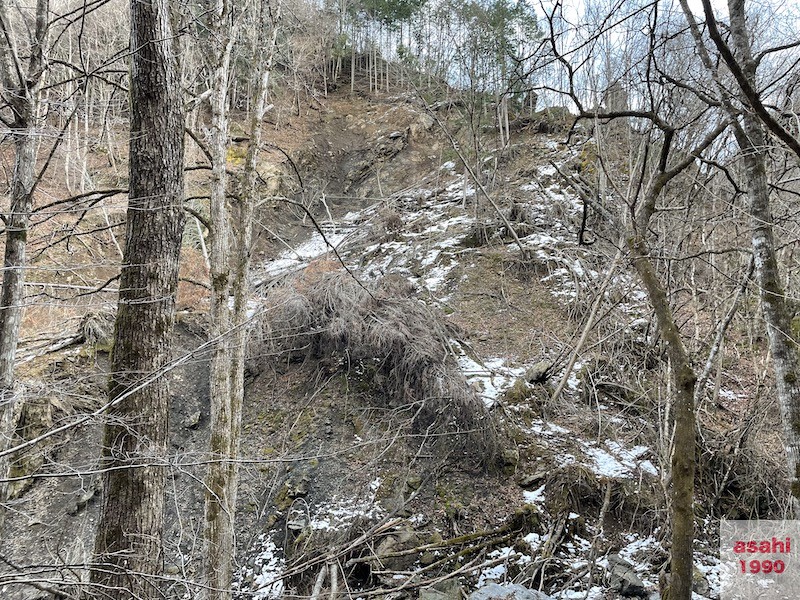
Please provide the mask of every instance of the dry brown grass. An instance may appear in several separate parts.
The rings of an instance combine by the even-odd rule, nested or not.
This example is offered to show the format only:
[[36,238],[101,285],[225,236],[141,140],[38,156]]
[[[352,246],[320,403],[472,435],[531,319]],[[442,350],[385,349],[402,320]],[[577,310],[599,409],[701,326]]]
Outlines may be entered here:
[[473,464],[493,467],[501,453],[495,424],[483,403],[469,386],[458,368],[450,343],[456,332],[437,312],[409,296],[402,283],[385,280],[363,287],[343,270],[330,271],[330,265],[321,262],[317,271],[304,273],[271,292],[267,300],[268,309],[260,323],[261,331],[252,348],[256,354],[288,359],[311,358],[349,373],[352,367],[362,382],[367,383],[390,408],[405,408],[413,415],[414,433],[431,442],[431,446],[458,459],[466,456]]
[[207,309],[210,296],[210,289],[204,286],[208,284],[209,274],[202,252],[194,248],[184,246],[181,251],[181,257],[177,298],[177,306],[179,310],[189,309],[198,311]]

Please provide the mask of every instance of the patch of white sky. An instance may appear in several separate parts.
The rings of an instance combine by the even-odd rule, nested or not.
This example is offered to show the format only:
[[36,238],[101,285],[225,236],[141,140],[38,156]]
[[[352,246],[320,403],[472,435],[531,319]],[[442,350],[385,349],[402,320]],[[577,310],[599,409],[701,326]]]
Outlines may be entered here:
[[[547,28],[547,14],[558,16],[554,23],[558,48],[575,72],[574,89],[585,106],[594,106],[603,102],[603,94],[617,79],[634,85],[645,75],[637,70],[645,65],[644,58],[655,6],[661,26],[673,31],[685,30],[686,18],[679,0],[566,0],[558,2],[539,0],[535,10],[540,21]],[[795,43],[800,39],[800,3],[796,0],[748,0],[746,6],[754,32],[754,50],[757,54],[765,49]],[[760,71],[778,74],[775,80],[783,80],[788,70],[797,66],[798,50],[794,47],[779,52],[766,53]],[[542,72],[541,78],[549,78],[552,87],[563,90],[568,88],[565,70],[557,63]],[[545,105],[564,105],[571,109],[575,108],[565,95],[545,89],[542,98]],[[710,0],[711,9],[718,21],[727,22],[729,18],[727,0]],[[701,27],[706,18],[702,0],[687,0],[688,7]],[[687,37],[687,48],[694,54],[693,42]],[[634,96],[630,100],[636,105],[635,91],[628,89]]]
[[[540,0],[535,9],[540,22],[548,27],[548,15],[557,17],[553,20],[553,28],[557,38],[557,46],[565,59],[573,66],[575,78],[573,84],[582,102],[587,106],[603,103],[603,92],[616,81],[635,78],[637,47],[640,55],[647,50],[647,41],[655,6],[661,24],[673,29],[684,27],[685,19],[679,0],[567,0],[556,2]],[[545,91],[546,103],[565,105],[571,109],[575,108],[563,94]],[[562,79],[555,87],[567,89],[566,74],[560,65],[554,65],[551,73],[543,73],[544,78],[556,76]],[[704,20],[702,0],[688,0],[690,9],[699,21]],[[712,5],[719,19],[727,18],[726,0],[712,0]]]

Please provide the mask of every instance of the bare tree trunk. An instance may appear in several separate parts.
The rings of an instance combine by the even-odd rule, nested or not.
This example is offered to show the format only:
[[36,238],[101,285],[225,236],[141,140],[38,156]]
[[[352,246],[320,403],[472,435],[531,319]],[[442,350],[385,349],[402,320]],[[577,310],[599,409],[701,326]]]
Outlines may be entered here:
[[[767,153],[767,142],[763,124],[753,111],[745,111],[742,117],[742,127],[734,130],[742,153],[749,200],[752,234],[752,244],[756,276],[767,330],[784,430],[787,457],[793,504],[796,514],[800,514],[800,403],[797,343],[792,337],[791,318],[780,278],[773,232],[773,221],[770,205],[770,193],[766,171]],[[756,64],[751,52],[745,13],[744,0],[728,0],[731,25],[731,39],[744,75],[754,89],[756,81]]]
[[[13,41],[15,34],[8,29],[11,23],[5,2],[0,1],[0,77],[4,88],[3,99],[12,111],[11,134],[14,140],[15,162],[11,184],[9,213],[4,216],[6,238],[2,286],[0,290],[0,451],[5,450],[11,443],[22,406],[21,392],[15,386],[14,367],[19,337],[24,297],[24,283],[26,263],[26,245],[36,179],[37,146],[36,123],[40,93],[40,84],[46,64],[43,52],[47,42],[49,0],[36,0],[36,22],[28,68],[24,70]],[[8,457],[0,458],[0,531],[4,522],[5,511],[2,503],[7,499],[7,476],[9,465]]]
[[696,377],[669,304],[666,291],[654,268],[644,239],[639,235],[628,239],[634,266],[642,281],[657,318],[658,329],[665,342],[675,388],[674,415],[674,432],[671,461],[671,514],[672,528],[670,562],[671,577],[664,597],[668,600],[691,600],[692,594],[694,520],[693,506],[695,461],[695,418],[694,401]]
[[230,269],[231,239],[231,220],[227,200],[228,179],[227,174],[228,122],[227,94],[230,76],[230,66],[234,35],[231,19],[231,3],[225,0],[218,0],[214,4],[208,43],[217,42],[208,49],[208,63],[212,73],[210,102],[212,115],[210,147],[212,172],[209,227],[209,258],[211,278],[210,337],[217,341],[212,355],[210,367],[210,422],[211,432],[210,443],[211,459],[206,477],[204,548],[204,582],[206,586],[200,593],[205,598],[230,598],[233,560],[233,523],[237,492],[228,485],[230,462],[230,437],[233,420],[231,385],[231,341],[232,316],[229,301],[232,282]]
[[[230,600],[235,550],[235,521],[239,468],[238,461],[244,392],[244,373],[249,269],[252,243],[252,225],[257,196],[258,175],[256,168],[260,147],[262,122],[267,110],[267,95],[278,30],[277,26],[281,5],[280,0],[262,0],[260,10],[258,78],[250,124],[250,143],[244,167],[244,184],[240,198],[232,207],[227,204],[224,185],[218,186],[218,181],[224,181],[226,148],[222,137],[215,139],[212,154],[215,160],[221,160],[222,173],[215,176],[211,202],[211,254],[212,292],[211,335],[218,340],[212,359],[211,370],[211,460],[206,480],[205,519],[205,598],[217,600]],[[226,123],[227,119],[221,106],[212,106],[215,123]],[[224,60],[219,63],[218,83],[224,83]],[[218,93],[216,89],[212,95],[212,104]],[[219,128],[220,137],[227,130]]]
[[350,89],[351,93],[353,93],[355,88],[356,56],[356,39],[355,24],[353,24],[353,34],[351,44],[351,54]]
[[[21,390],[17,388],[14,375],[14,365],[19,336],[24,294],[24,281],[26,261],[26,242],[30,215],[32,208],[32,193],[36,155],[36,139],[31,128],[25,127],[20,131],[15,131],[15,167],[12,185],[10,211],[7,216],[3,280],[0,295],[0,450],[4,450],[11,445],[23,403]],[[9,471],[9,457],[2,457],[0,461],[0,504],[8,498],[6,479]],[[0,506],[0,531],[4,523],[5,509]]]
[[[131,86],[130,193],[127,217],[125,254],[122,268],[109,393],[113,401],[148,376],[158,372],[169,360],[177,287],[179,254],[184,223],[183,138],[184,118],[176,50],[167,0],[131,1]],[[126,395],[110,409],[103,449],[104,493],[95,546],[95,563],[90,574],[93,585],[102,586],[103,598],[160,598],[155,577],[163,574],[163,530],[168,422],[168,386],[165,378],[156,378],[148,385]]]
[[692,600],[694,520],[694,482],[696,458],[695,419],[695,392],[697,379],[670,306],[665,286],[656,271],[646,239],[658,198],[671,180],[691,165],[694,161],[725,130],[725,124],[720,124],[672,167],[668,168],[670,148],[674,140],[674,131],[666,129],[658,163],[658,169],[642,197],[627,236],[627,243],[634,267],[642,281],[656,316],[659,333],[664,340],[675,390],[673,409],[670,482],[670,513],[672,528],[670,555],[670,577],[663,590],[664,600]]
[[670,489],[672,535],[670,553],[670,578],[662,593],[665,600],[692,600],[694,520],[694,482],[696,459],[695,418],[695,390],[697,379],[670,306],[666,290],[654,267],[646,240],[652,217],[656,210],[656,202],[670,180],[689,166],[694,160],[722,131],[725,126],[720,126],[708,136],[685,158],[671,169],[666,168],[674,134],[666,131],[659,161],[659,172],[648,187],[632,225],[633,230],[627,241],[634,267],[642,281],[656,316],[659,333],[664,340],[675,390],[671,452]]

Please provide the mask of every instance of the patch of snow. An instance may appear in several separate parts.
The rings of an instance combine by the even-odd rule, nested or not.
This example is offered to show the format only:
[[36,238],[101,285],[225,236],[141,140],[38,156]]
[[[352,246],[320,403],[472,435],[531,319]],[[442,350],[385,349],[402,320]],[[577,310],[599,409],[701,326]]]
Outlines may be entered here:
[[555,167],[551,165],[546,165],[544,166],[538,166],[537,170],[540,176],[544,177],[547,176],[551,176],[556,175],[557,171]]
[[412,525],[416,527],[420,526],[424,524],[428,521],[428,517],[421,513],[417,513],[409,517],[409,521]]
[[719,396],[727,400],[733,401],[738,400],[745,398],[745,395],[729,390],[722,388],[719,391]]
[[[564,240],[563,238],[557,238],[547,233],[534,233],[522,239],[526,246],[531,246],[537,248],[555,248],[560,246]],[[542,280],[545,281],[551,277],[549,277]]]
[[480,588],[487,582],[495,581],[506,578],[507,570],[506,565],[510,562],[519,565],[529,564],[533,560],[529,555],[519,554],[511,547],[502,547],[488,553],[487,557],[491,559],[506,559],[505,563],[500,564],[484,569],[480,572],[477,587]]
[[580,381],[577,376],[580,371],[584,366],[581,361],[577,360],[575,362],[567,380],[567,387],[574,392],[578,390],[580,386]]
[[658,471],[651,461],[646,460],[638,464],[640,469],[644,472],[654,477],[658,477]]
[[523,538],[526,543],[531,547],[532,552],[537,552],[540,548],[548,539],[548,534],[542,535],[533,532],[528,534]]
[[543,485],[537,489],[533,491],[523,491],[523,495],[524,501],[528,504],[533,504],[540,503],[545,501],[545,497],[544,493],[546,485]]
[[695,553],[695,567],[702,573],[709,585],[709,598],[715,598],[719,597],[721,586],[721,563],[718,557],[710,555]]
[[616,458],[602,448],[585,448],[585,454],[594,461],[593,469],[594,473],[602,477],[617,478],[625,476],[629,473],[629,469]]
[[653,535],[643,538],[635,534],[628,534],[625,538],[628,544],[618,552],[621,557],[636,566],[643,567],[640,563],[639,556],[645,553],[651,553],[659,549],[659,544]]
[[462,178],[447,186],[446,191],[451,199],[455,199],[474,196],[476,191],[473,185],[465,184],[462,176]]
[[540,420],[536,420],[532,422],[531,431],[538,434],[547,435],[553,435],[557,434],[564,435],[571,435],[571,431],[558,425]]
[[440,170],[444,170],[451,171],[455,169],[455,163],[452,161],[448,161],[441,165]]
[[452,269],[457,265],[452,264],[448,266],[438,266],[430,270],[429,274],[423,279],[426,288],[431,291],[437,291],[445,282],[447,276]]
[[506,566],[504,564],[500,564],[482,570],[479,576],[477,586],[479,588],[483,586],[486,582],[499,580],[504,578],[507,572]]
[[374,504],[374,493],[372,498],[365,502],[355,498],[346,498],[338,499],[334,498],[331,502],[320,505],[310,519],[309,526],[314,530],[334,531],[348,527],[358,518],[375,519],[382,517],[386,512],[383,508]]
[[617,442],[608,439],[605,443],[605,448],[597,447],[593,443],[583,442],[584,452],[588,458],[592,459],[593,464],[587,465],[600,477],[618,478],[629,477],[639,470],[653,476],[657,476],[658,472],[649,460],[641,460],[642,456],[650,450],[644,446],[636,446],[632,449],[627,449]]
[[606,597],[604,588],[597,586],[593,586],[587,591],[581,589],[575,590],[564,590],[555,595],[554,598],[561,600],[600,600]]
[[380,478],[376,478],[369,485],[370,492],[365,496],[345,498],[338,498],[334,496],[330,502],[318,505],[311,516],[309,522],[309,527],[314,530],[334,531],[348,527],[357,519],[362,518],[373,520],[385,515],[386,511],[374,501],[381,482]]
[[479,394],[487,407],[491,407],[502,393],[512,386],[517,379],[524,374],[526,368],[520,367],[514,368],[506,366],[504,360],[500,358],[488,358],[482,364],[469,357],[458,344],[454,343],[462,351],[458,358],[458,365],[469,383],[474,383],[479,390]]
[[316,231],[311,238],[294,249],[285,251],[277,258],[265,264],[263,270],[267,276],[272,277],[296,271],[307,266],[311,261],[328,253],[332,247],[336,248],[349,237],[349,231],[325,233],[325,239]]
[[258,538],[256,554],[252,561],[253,567],[244,567],[236,574],[237,587],[242,590],[242,581],[253,577],[250,587],[253,591],[252,595],[247,595],[255,600],[264,600],[280,598],[284,590],[282,575],[285,565],[285,561],[273,540],[266,534],[261,534]]

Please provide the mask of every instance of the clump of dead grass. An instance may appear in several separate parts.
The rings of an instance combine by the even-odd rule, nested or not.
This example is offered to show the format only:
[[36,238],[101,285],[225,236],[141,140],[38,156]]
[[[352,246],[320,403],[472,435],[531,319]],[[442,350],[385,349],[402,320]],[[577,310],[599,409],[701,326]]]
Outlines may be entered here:
[[347,371],[354,365],[361,365],[361,380],[366,379],[391,408],[405,407],[414,415],[413,428],[422,440],[457,457],[468,457],[485,467],[493,466],[501,454],[498,434],[491,415],[459,370],[451,345],[455,331],[441,316],[425,304],[410,297],[407,283],[388,279],[366,285],[361,284],[343,270],[317,273],[311,280],[308,274],[299,275],[270,292],[253,351],[259,355],[276,357],[280,360],[312,359]]
[[99,310],[87,312],[81,321],[79,328],[79,333],[87,343],[98,346],[109,347],[113,344],[115,318],[116,312],[110,309],[105,308]]

